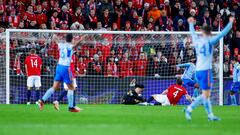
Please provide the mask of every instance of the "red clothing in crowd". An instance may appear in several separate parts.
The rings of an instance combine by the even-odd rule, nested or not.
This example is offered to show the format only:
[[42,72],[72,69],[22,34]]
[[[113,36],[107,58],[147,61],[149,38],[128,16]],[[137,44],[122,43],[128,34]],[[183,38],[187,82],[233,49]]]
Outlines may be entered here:
[[133,62],[129,60],[125,61],[127,60],[121,60],[119,63],[120,72],[120,76],[124,78],[125,77],[129,76],[133,76],[134,75],[133,70]]
[[17,28],[19,24],[21,19],[20,16],[10,16],[6,17],[6,22],[11,23],[12,23],[12,26]]
[[87,64],[84,62],[78,62],[77,65],[77,71],[79,75],[84,75],[87,70]]
[[109,62],[106,67],[106,75],[108,76],[117,77],[118,76],[117,71],[117,65],[113,62]]
[[54,42],[52,42],[47,50],[47,54],[50,56],[54,56],[52,57],[57,60],[58,58],[59,60],[59,54],[58,45]]
[[27,16],[27,20],[30,21],[36,21],[37,19],[35,14],[33,13],[25,12],[24,16]]
[[135,72],[134,72],[136,76],[145,76],[146,74],[148,61],[146,60],[139,60],[135,61],[135,65],[134,63],[135,67],[135,71],[134,69]]
[[37,22],[38,25],[45,24],[47,23],[47,18],[46,14],[42,13],[40,14],[36,14]]

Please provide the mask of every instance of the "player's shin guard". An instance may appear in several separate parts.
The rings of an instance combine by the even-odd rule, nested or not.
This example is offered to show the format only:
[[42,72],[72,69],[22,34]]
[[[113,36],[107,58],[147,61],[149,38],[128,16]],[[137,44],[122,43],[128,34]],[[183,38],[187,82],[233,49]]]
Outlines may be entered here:
[[195,99],[197,100],[195,100],[187,107],[187,111],[192,112],[193,108],[194,110],[195,108],[203,103],[203,97],[204,96],[200,95]]
[[30,102],[31,92],[31,90],[28,90],[27,93],[27,102]]
[[59,101],[63,100],[63,96],[64,97],[67,95],[68,91],[66,90],[64,90],[58,98],[57,101]]
[[73,97],[74,91],[72,90],[68,90],[67,96],[68,100],[68,106],[69,108],[73,108],[74,106],[74,95]]
[[212,107],[211,103],[210,98],[207,98],[203,97],[203,104],[206,111],[208,115],[208,117],[213,117],[214,116],[212,111]]
[[234,95],[230,95],[231,101],[232,106],[233,105],[237,105],[236,96]]
[[43,101],[45,102],[55,91],[52,87],[50,88],[49,88],[42,98]]

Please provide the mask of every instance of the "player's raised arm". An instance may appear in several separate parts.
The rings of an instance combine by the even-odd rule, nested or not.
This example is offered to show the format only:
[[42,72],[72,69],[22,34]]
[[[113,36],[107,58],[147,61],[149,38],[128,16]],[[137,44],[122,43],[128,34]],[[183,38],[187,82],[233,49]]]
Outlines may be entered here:
[[178,67],[188,67],[192,64],[190,63],[185,63],[176,65]]
[[193,42],[197,37],[197,34],[195,32],[194,25],[195,21],[193,17],[189,17],[191,18],[188,18],[189,27],[190,33],[192,37]]
[[76,40],[75,38],[72,43],[73,43],[73,47],[76,47],[81,45],[85,43],[86,37],[86,35],[84,35],[79,38],[81,39]]
[[231,29],[234,21],[236,19],[234,17],[230,17],[229,20],[229,22],[226,27],[222,30],[220,34],[217,35],[210,39],[210,44],[212,45],[216,45],[219,40],[223,37],[228,34],[228,33]]

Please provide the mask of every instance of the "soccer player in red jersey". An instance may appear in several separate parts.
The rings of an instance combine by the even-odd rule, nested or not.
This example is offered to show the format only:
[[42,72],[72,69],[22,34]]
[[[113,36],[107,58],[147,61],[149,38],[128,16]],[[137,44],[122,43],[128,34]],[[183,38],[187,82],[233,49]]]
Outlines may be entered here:
[[30,55],[26,57],[25,62],[25,67],[26,75],[28,76],[27,81],[27,86],[28,90],[27,95],[27,104],[29,105],[30,103],[31,91],[33,87],[35,87],[36,93],[36,101],[40,100],[39,99],[39,90],[41,86],[41,75],[42,63],[42,59],[36,54],[36,50],[31,48]]
[[150,97],[147,101],[147,103],[142,103],[143,105],[147,105],[151,104],[151,101],[156,100],[160,105],[164,106],[173,105],[177,105],[181,98],[181,97],[185,95],[186,99],[190,102],[192,102],[191,96],[189,95],[188,94],[186,90],[182,85],[183,83],[182,84],[182,80],[181,78],[177,78],[176,84],[171,85],[169,88],[162,92],[162,94],[155,94]]

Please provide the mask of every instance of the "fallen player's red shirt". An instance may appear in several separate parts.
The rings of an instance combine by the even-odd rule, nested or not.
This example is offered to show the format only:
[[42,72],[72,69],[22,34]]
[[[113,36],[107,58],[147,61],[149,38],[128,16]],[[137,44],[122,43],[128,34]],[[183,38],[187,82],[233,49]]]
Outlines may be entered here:
[[175,85],[171,85],[168,89],[168,91],[167,96],[171,105],[176,105],[178,103],[182,96],[187,94],[187,92],[185,88],[181,85],[179,85],[173,84]]

